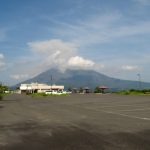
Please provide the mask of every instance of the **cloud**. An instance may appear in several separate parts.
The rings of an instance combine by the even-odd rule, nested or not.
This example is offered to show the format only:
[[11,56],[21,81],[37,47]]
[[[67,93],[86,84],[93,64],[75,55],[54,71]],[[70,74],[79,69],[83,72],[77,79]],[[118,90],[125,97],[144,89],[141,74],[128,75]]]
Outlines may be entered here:
[[4,59],[4,55],[0,53],[0,70],[3,70],[6,64],[5,65]]
[[150,5],[150,0],[134,0],[134,1],[139,3],[143,5]]
[[93,61],[86,59],[83,58],[79,56],[74,56],[76,57],[72,57],[68,60],[68,64],[69,66],[82,67],[92,67],[95,63]]
[[150,27],[149,29],[150,23],[150,21],[147,21],[143,22],[139,22],[133,25],[131,25],[123,26],[117,29],[116,33],[111,32],[114,34],[114,37],[120,37],[133,36],[142,34],[146,34],[150,33]]
[[18,80],[22,79],[20,80],[25,79],[26,79],[30,76],[27,74],[16,74],[9,76],[13,79]]
[[5,63],[0,61],[0,70],[2,70],[4,68],[5,64]]
[[107,34],[114,28],[112,28],[115,23],[120,19],[122,15],[120,13],[116,12],[114,13],[107,13],[104,15],[99,14],[95,15],[96,14],[90,16],[83,20],[81,20],[73,24],[72,24],[61,22],[54,20],[54,23],[59,24],[59,28],[55,28],[57,29],[53,30],[54,34],[56,34],[62,37],[62,34],[66,39],[66,37],[70,40],[80,45],[93,44],[99,43],[103,43],[107,42],[110,38],[110,34]]
[[123,69],[121,70],[130,71],[134,71],[139,70],[139,67],[137,66],[127,65],[125,65],[121,67]]
[[[29,53],[28,57],[24,56],[18,59],[13,63],[9,66],[11,74],[9,77],[11,81],[12,78],[14,82],[19,82],[35,76],[49,69],[54,68],[61,70],[59,71],[64,71],[67,69],[92,69],[97,66],[96,65],[93,61],[78,54],[78,45],[73,44],[70,42],[66,42],[62,40],[58,39],[50,39],[52,40],[39,41],[35,41],[27,43],[28,47],[30,53]],[[3,61],[4,57],[1,53],[0,57],[0,61],[2,59]]]
[[0,54],[0,60],[4,59],[4,55],[2,54]]
[[66,51],[66,54],[70,54],[70,53],[72,54],[75,50],[76,52],[77,46],[71,43],[67,42],[63,42],[62,40],[58,39],[51,39],[53,40],[39,41],[33,42],[29,42],[28,45],[33,52],[45,54],[48,55],[46,54],[50,55],[56,52],[56,51],[58,52],[59,51],[61,53],[65,53]]
[[[85,19],[83,19],[75,23],[68,23],[60,22],[56,20],[53,21],[59,28],[56,27],[52,32],[57,35],[61,37],[69,40],[74,43],[81,45],[79,46],[85,46],[83,47],[93,44],[100,44],[107,43],[111,42],[115,40],[125,39],[126,41],[129,37],[133,37],[140,38],[140,35],[150,34],[150,21],[138,21],[134,19],[134,23],[132,22],[133,18],[128,17],[128,18],[119,12],[114,12],[112,13],[90,15]],[[127,19],[126,23],[123,22]]]
[[35,63],[34,68],[31,72],[35,71],[33,72],[36,74],[37,74],[51,68],[57,68],[63,71],[69,68],[70,69],[78,69],[76,68],[85,69],[92,69],[90,68],[96,64],[91,60],[83,57],[78,54],[78,45],[74,44],[70,42],[66,42],[62,40],[58,39],[50,39],[52,40],[39,41],[29,42],[28,45],[32,53],[32,57],[36,58],[37,59]]

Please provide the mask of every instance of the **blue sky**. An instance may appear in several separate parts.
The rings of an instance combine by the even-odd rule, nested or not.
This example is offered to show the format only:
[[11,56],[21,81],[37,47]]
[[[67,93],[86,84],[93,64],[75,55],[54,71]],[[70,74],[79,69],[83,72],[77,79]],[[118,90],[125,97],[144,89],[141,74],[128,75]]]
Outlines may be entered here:
[[131,80],[138,80],[137,74],[141,74],[142,81],[150,82],[150,69],[149,71],[150,62],[150,0],[125,0],[127,1],[119,0],[12,0],[0,0],[0,81],[6,84],[12,85],[32,77],[50,68],[57,68],[64,72],[67,69],[92,69],[110,76],[117,78]]

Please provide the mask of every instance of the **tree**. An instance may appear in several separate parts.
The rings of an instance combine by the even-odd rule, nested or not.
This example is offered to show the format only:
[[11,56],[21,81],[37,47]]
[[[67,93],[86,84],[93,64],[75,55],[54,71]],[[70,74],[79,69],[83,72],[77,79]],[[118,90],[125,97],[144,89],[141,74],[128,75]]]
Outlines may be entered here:
[[97,86],[94,91],[94,93],[102,93],[101,89]]
[[6,86],[1,83],[0,84],[0,93],[4,93],[4,92],[9,90],[8,86]]

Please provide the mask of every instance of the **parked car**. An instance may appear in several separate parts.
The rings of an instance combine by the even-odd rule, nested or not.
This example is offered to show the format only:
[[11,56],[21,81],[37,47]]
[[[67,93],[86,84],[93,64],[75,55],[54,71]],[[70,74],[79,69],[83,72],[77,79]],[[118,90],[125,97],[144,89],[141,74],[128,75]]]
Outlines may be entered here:
[[46,94],[57,94],[57,91],[55,91],[51,90],[53,91],[49,90],[44,93]]
[[67,92],[65,91],[59,91],[51,90],[53,91],[50,90],[48,91],[46,91],[45,94],[51,94],[56,95],[67,94]]

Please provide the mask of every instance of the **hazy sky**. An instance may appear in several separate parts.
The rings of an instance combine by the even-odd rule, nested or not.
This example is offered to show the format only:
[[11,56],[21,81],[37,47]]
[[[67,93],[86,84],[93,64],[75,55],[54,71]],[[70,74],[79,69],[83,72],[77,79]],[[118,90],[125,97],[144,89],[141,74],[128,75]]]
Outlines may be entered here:
[[130,80],[137,80],[138,78],[137,73],[141,74],[142,81],[146,81],[150,82],[150,4],[150,0],[0,0],[0,81],[10,85],[14,84],[32,77],[50,68],[58,68],[62,71],[69,68],[80,69],[92,69],[113,77]]

